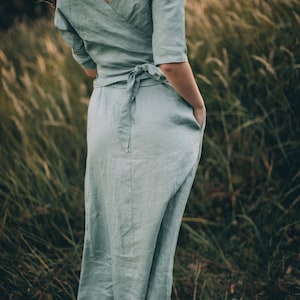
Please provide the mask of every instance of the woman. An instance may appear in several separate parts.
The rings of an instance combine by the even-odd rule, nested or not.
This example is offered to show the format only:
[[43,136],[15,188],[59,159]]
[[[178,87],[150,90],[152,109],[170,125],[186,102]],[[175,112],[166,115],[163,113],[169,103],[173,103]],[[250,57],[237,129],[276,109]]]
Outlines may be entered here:
[[205,106],[194,79],[186,54],[183,0],[57,0],[55,23],[67,43],[71,46],[74,59],[82,66],[88,76],[94,78],[94,88],[88,111],[87,141],[88,145],[85,184],[86,227],[78,299],[99,300],[113,299],[118,300],[158,300],[171,299],[173,261],[181,220],[200,157],[205,119]]

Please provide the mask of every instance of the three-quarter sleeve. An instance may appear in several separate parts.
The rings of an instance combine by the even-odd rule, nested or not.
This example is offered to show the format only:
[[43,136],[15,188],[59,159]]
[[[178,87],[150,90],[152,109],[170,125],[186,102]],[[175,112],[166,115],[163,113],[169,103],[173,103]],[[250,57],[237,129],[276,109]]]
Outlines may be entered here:
[[74,29],[62,12],[57,8],[55,12],[54,22],[55,26],[59,29],[63,38],[71,48],[73,57],[77,63],[81,65],[85,69],[94,69],[97,67],[95,62],[92,59],[87,52],[83,41]]
[[154,64],[158,65],[163,63],[182,62],[187,61],[187,55],[185,33],[185,15],[184,0],[152,0],[152,9],[153,31],[152,41]]

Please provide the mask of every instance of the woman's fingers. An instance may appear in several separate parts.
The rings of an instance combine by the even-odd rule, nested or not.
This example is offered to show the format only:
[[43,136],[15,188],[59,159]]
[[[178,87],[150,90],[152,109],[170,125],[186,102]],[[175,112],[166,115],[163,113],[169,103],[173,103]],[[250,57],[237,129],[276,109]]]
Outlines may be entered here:
[[203,108],[198,108],[193,110],[193,113],[195,118],[198,122],[200,126],[202,126],[204,122],[205,118],[206,111],[205,107],[201,107]]

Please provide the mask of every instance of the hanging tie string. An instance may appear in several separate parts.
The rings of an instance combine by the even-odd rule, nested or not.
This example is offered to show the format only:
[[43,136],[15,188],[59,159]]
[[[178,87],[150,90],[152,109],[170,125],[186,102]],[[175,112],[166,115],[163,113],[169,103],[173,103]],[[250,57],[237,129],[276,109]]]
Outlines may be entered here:
[[163,74],[159,68],[152,64],[146,64],[138,65],[129,73],[127,81],[126,94],[126,99],[124,104],[121,110],[120,119],[118,130],[119,139],[122,146],[126,152],[129,152],[132,122],[132,106],[136,99],[137,94],[141,84],[141,81],[147,79],[151,78],[160,82],[166,82],[166,79]]

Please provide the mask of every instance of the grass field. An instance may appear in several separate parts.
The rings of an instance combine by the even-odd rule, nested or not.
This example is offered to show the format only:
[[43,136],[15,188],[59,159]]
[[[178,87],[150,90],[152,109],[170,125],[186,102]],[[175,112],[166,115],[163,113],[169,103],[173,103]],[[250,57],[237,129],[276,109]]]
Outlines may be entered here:
[[[187,40],[190,60],[207,106],[208,118],[202,158],[183,221],[175,261],[173,293],[173,300],[249,299],[292,300],[300,298],[300,114],[299,96],[300,92],[300,2],[295,0],[223,0],[187,0]],[[0,300],[13,299],[75,299],[80,265],[84,225],[83,184],[86,145],[85,140],[86,112],[92,85],[72,59],[70,52],[50,22],[45,21],[37,24],[18,24],[7,33],[0,33],[0,138],[0,202]]]

